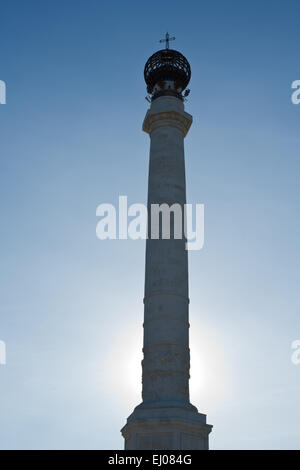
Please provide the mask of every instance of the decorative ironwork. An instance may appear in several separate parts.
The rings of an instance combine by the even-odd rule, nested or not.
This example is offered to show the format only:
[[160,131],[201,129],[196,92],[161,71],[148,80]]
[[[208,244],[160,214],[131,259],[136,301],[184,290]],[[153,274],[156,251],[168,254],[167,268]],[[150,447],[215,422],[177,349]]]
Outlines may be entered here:
[[172,95],[183,99],[182,92],[187,86],[191,77],[191,72],[190,65],[186,58],[180,53],[178,51],[170,49],[164,49],[158,51],[151,56],[146,63],[144,71],[144,76],[148,93],[152,95],[152,100],[163,95]]

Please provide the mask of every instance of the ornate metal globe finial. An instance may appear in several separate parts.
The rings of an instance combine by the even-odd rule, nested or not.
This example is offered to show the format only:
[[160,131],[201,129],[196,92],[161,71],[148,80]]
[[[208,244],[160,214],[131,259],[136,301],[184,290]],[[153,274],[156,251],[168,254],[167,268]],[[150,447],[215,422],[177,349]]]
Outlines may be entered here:
[[189,62],[187,60],[182,54],[175,50],[169,49],[169,41],[175,39],[175,37],[170,38],[168,32],[165,39],[159,42],[166,42],[166,48],[155,53],[147,60],[144,71],[144,76],[147,87],[147,91],[151,96],[152,100],[160,96],[168,95],[175,96],[183,101],[182,91],[187,87],[191,77],[191,71]]

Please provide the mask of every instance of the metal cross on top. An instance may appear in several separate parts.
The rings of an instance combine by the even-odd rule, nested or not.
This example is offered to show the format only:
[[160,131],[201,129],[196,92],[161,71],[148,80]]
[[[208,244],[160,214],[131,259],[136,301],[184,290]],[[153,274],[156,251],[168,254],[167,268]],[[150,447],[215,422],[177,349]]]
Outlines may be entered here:
[[158,42],[162,43],[165,42],[166,44],[166,49],[169,49],[169,41],[175,40],[176,38],[174,37],[170,38],[168,31],[165,36],[165,39],[162,39]]

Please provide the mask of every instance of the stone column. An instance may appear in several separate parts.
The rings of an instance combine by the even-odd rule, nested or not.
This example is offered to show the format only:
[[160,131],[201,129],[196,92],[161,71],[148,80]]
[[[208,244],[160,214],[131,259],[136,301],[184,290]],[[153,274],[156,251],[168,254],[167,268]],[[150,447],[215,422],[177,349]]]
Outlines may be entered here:
[[[159,96],[153,100],[144,120],[143,129],[151,138],[148,190],[148,237],[146,247],[146,263],[144,309],[144,358],[142,362],[143,377],[142,402],[129,417],[122,433],[125,439],[125,449],[131,450],[154,449],[158,450],[179,449],[185,450],[200,449],[208,449],[208,436],[212,427],[206,424],[206,416],[199,413],[189,400],[189,371],[190,367],[189,334],[188,260],[183,227],[186,192],[184,154],[184,139],[192,123],[192,117],[184,111],[183,101],[176,96]],[[151,238],[151,230],[154,222],[151,218],[151,208],[153,204],[166,204],[170,207],[174,204],[178,204],[182,211],[182,238],[174,239],[174,217],[171,215],[170,239],[156,239]]]
[[155,224],[153,219],[151,223],[151,205],[156,204],[166,204],[170,207],[174,204],[180,205],[183,222],[184,207],[186,196],[184,153],[184,139],[192,122],[192,117],[184,111],[183,101],[173,96],[163,96],[154,100],[145,118],[143,129],[151,138],[148,190],[148,238],[146,248],[145,295],[144,302],[144,332],[143,391],[142,395],[144,404],[159,405],[175,404],[185,405],[189,404],[189,371],[190,361],[189,357],[188,288],[188,261],[183,228],[181,239],[174,239],[174,212],[170,218],[170,239],[158,239],[151,239],[151,227]]

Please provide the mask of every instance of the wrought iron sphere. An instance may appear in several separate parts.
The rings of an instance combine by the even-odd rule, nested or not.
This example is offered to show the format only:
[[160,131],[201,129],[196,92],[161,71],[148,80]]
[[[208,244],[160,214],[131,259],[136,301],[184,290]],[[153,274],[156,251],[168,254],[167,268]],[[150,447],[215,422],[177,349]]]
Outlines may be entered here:
[[191,77],[191,70],[190,65],[186,58],[182,54],[175,50],[169,49],[164,49],[156,52],[148,59],[145,65],[144,74],[145,81],[147,85],[147,92],[152,94],[154,86],[160,82],[167,81],[172,81],[176,84],[176,88],[180,88],[182,92],[187,86]]

